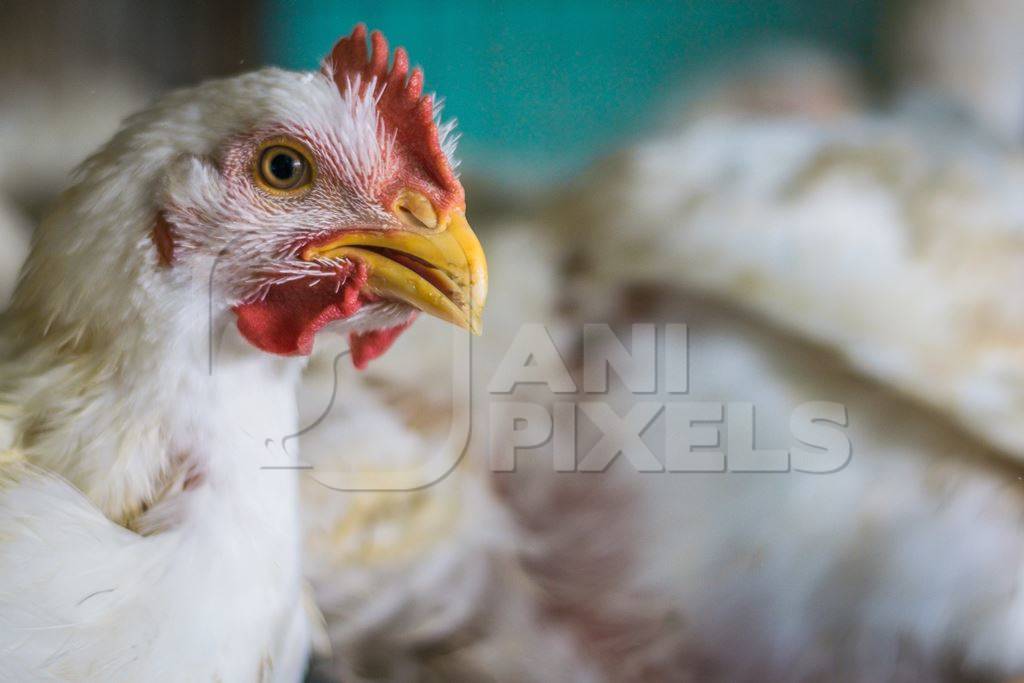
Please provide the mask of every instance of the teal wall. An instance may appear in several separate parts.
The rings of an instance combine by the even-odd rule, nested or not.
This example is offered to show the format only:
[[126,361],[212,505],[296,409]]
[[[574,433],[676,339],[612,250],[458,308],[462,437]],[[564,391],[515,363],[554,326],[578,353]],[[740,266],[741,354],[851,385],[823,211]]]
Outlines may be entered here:
[[263,44],[268,46],[267,61],[291,68],[314,68],[336,39],[360,20],[383,31],[393,45],[404,45],[426,74],[427,88],[446,96],[446,115],[458,117],[463,138],[460,155],[470,167],[494,169],[506,176],[523,168],[546,176],[578,166],[627,136],[641,132],[667,94],[666,88],[746,47],[762,46],[782,38],[804,38],[857,59],[868,59],[881,0],[698,0],[670,2],[551,0],[537,2],[370,0],[327,1],[307,0],[267,0]]

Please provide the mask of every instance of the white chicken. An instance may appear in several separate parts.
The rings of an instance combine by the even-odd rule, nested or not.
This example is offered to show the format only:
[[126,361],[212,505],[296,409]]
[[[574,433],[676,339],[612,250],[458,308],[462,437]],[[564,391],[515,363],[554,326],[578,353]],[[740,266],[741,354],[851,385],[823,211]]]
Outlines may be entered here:
[[453,172],[451,126],[438,126],[431,96],[421,96],[422,75],[399,49],[390,68],[387,45],[377,32],[368,54],[363,26],[339,42],[318,73],[298,73],[269,69],[173,93],[128,121],[112,141],[87,161],[39,229],[0,334],[0,678],[6,681],[299,681],[306,669],[311,635],[303,592],[295,459],[281,444],[296,428],[296,387],[304,361],[319,330],[332,322],[348,331],[355,362],[362,364],[385,350],[419,308],[475,330],[487,283],[483,255],[465,220],[462,188]]

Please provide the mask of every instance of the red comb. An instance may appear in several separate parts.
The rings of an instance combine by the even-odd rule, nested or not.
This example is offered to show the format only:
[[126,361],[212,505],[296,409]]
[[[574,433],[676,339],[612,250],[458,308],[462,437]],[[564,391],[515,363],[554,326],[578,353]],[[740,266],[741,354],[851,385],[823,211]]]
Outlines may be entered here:
[[339,40],[324,65],[325,73],[332,74],[339,91],[343,93],[356,83],[359,75],[359,94],[363,96],[372,81],[379,93],[378,110],[389,131],[396,136],[398,152],[419,168],[407,170],[403,175],[426,176],[423,180],[432,181],[434,198],[442,209],[463,203],[463,190],[441,146],[434,116],[434,104],[432,95],[422,95],[423,75],[419,68],[409,69],[408,55],[403,47],[395,49],[392,67],[388,69],[389,51],[387,41],[379,31],[370,32],[372,51],[368,54],[366,38],[367,30],[365,24],[358,24],[350,35]]

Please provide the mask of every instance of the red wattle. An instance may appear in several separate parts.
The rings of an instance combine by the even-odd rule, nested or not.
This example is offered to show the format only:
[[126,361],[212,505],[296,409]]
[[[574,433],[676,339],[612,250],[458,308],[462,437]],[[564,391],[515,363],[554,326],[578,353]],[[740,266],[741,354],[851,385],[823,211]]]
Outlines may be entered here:
[[[263,351],[279,355],[308,355],[312,352],[315,335],[327,324],[354,314],[366,303],[377,299],[363,292],[367,278],[366,266],[360,263],[350,272],[339,273],[338,278],[302,279],[273,286],[263,299],[234,307],[238,329],[249,342]],[[369,362],[385,353],[399,335],[412,323],[416,316],[414,311],[403,323],[389,328],[349,334],[352,361],[356,368],[363,369]]]
[[368,362],[380,356],[387,351],[401,333],[412,324],[418,312],[413,312],[406,321],[394,327],[360,333],[351,333],[349,337],[352,361],[355,367],[361,370],[365,368]]
[[360,293],[365,285],[367,275],[365,267],[357,267],[352,273],[338,273],[343,282],[339,288],[339,279],[323,278],[317,280],[301,279],[273,286],[261,300],[236,306],[237,326],[242,335],[252,344],[263,351],[279,355],[308,355],[312,352],[315,335],[322,328],[333,321],[351,316],[365,303]]

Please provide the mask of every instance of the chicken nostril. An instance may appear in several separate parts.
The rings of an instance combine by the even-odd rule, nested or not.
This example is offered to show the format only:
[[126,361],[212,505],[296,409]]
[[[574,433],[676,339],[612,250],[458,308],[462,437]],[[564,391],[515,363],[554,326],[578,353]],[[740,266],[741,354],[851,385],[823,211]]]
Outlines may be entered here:
[[411,227],[429,228],[430,226],[427,225],[414,214],[405,207],[399,207],[398,210],[399,217],[402,221],[402,222]]
[[402,222],[411,227],[425,229],[433,229],[437,227],[438,223],[437,215],[430,201],[421,193],[406,189],[400,192],[393,205],[393,211]]

